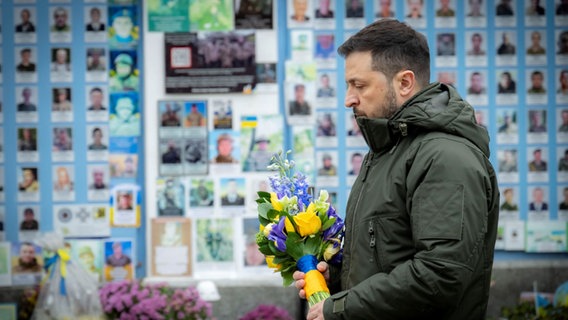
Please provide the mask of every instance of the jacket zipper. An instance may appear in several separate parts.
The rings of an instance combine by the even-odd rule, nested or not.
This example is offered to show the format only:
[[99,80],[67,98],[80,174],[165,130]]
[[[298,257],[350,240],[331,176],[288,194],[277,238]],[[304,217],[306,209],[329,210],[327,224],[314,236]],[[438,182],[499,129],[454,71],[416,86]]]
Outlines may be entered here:
[[[354,229],[354,224],[358,207],[359,204],[362,196],[363,184],[364,184],[373,159],[374,157],[374,153],[370,151],[369,155],[365,161],[364,165],[364,169],[365,171],[362,180],[362,184],[357,196],[357,200],[353,211],[353,216],[351,220],[351,224],[350,229],[352,233]],[[353,252],[354,248],[352,247],[354,246],[353,239],[354,238],[350,237],[351,242],[350,245],[350,252]],[[348,280],[350,277],[351,271],[353,268],[352,269],[350,265],[347,277]]]
[[371,248],[374,248],[376,244],[375,236],[374,231],[373,221],[371,219],[369,222],[369,227],[368,231],[370,236],[370,243],[369,243]]

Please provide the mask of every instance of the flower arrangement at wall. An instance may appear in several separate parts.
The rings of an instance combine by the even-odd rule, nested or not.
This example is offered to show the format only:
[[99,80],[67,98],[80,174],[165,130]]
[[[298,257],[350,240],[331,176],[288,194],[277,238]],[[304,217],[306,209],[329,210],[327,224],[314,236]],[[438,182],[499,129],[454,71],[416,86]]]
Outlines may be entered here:
[[292,320],[292,318],[288,312],[288,311],[282,308],[278,307],[274,305],[268,305],[262,304],[248,312],[238,320]]
[[170,319],[189,320],[198,320],[211,319],[212,313],[212,308],[211,304],[201,299],[197,290],[193,287],[173,289],[168,287],[164,284],[143,285],[135,281],[124,281],[120,282],[110,283],[100,289],[99,294],[102,306],[106,316],[110,319],[139,319],[166,320]]

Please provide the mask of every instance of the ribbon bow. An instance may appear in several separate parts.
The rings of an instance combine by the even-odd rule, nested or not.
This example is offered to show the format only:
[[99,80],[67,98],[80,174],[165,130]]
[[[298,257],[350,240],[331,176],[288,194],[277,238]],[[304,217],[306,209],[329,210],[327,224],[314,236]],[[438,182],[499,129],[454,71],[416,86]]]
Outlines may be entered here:
[[49,271],[51,279],[53,277],[54,269],[56,269],[51,267],[59,260],[61,260],[59,265],[61,278],[60,281],[60,291],[61,295],[65,296],[66,292],[65,279],[67,275],[67,264],[70,259],[70,255],[67,249],[58,249],[52,257],[47,260],[44,268]]

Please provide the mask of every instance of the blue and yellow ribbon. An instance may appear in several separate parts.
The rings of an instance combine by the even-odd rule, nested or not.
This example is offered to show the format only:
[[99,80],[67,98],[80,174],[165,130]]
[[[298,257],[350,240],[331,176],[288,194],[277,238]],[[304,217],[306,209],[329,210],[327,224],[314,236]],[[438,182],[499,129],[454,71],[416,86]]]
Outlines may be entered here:
[[54,255],[46,261],[45,266],[44,265],[45,270],[49,272],[51,279],[53,276],[54,270],[53,265],[60,259],[60,265],[59,263],[61,277],[60,282],[60,291],[61,295],[66,296],[66,290],[65,279],[67,276],[67,265],[70,259],[70,255],[68,249],[58,249]]

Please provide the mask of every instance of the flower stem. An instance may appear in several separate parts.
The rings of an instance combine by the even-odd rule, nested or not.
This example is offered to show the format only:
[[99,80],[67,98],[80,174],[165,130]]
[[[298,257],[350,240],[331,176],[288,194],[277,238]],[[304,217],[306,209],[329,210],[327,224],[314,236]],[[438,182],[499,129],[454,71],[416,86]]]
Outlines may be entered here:
[[309,307],[311,307],[317,303],[321,301],[323,301],[330,297],[330,295],[328,292],[322,291],[317,291],[319,292],[314,292],[308,299]]

